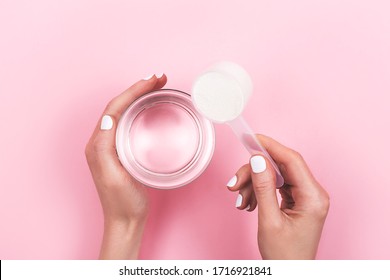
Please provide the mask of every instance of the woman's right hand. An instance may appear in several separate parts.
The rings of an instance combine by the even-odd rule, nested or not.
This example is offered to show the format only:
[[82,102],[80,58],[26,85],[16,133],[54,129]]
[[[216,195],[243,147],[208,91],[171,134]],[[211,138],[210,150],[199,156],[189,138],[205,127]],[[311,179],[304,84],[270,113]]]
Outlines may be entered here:
[[316,254],[322,231],[329,207],[329,196],[313,176],[301,155],[266,136],[258,135],[260,141],[278,165],[286,183],[279,191],[282,198],[280,207],[276,195],[276,181],[275,172],[270,163],[265,156],[260,153],[251,157],[250,162],[239,169],[236,174],[228,183],[228,189],[232,191],[239,191],[236,207],[242,210],[252,211],[258,206],[258,246],[263,259],[314,259]]

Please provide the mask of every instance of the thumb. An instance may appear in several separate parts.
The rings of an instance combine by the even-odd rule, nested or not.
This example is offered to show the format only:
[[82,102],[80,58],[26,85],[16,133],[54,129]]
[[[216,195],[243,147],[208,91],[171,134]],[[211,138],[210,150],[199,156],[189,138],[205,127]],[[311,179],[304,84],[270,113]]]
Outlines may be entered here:
[[271,164],[263,155],[259,154],[253,156],[250,160],[251,172],[251,176],[253,187],[258,204],[259,222],[263,221],[272,220],[274,223],[280,216],[280,211],[278,202],[276,194],[276,176]]

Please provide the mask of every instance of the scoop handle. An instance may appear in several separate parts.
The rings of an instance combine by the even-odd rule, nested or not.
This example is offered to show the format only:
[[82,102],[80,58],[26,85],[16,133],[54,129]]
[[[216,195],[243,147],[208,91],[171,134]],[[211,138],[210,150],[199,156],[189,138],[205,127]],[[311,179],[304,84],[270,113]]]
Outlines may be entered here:
[[260,142],[254,134],[249,126],[246,122],[243,117],[240,116],[233,120],[228,122],[229,125],[242,143],[251,155],[255,155],[261,152],[264,154],[271,163],[276,173],[276,187],[278,188],[282,187],[284,183],[284,179],[282,176],[278,167],[272,158],[264,148]]

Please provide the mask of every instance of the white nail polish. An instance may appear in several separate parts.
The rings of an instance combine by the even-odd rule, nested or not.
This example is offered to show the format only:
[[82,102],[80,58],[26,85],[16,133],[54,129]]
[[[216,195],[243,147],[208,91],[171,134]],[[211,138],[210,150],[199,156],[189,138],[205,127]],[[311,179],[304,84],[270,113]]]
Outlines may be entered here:
[[236,206],[236,208],[241,206],[243,198],[241,194],[238,194],[238,195],[236,202],[235,208]]
[[254,173],[260,173],[265,171],[266,169],[266,162],[263,156],[257,155],[258,156],[253,156],[250,160],[250,162],[251,168]]
[[163,73],[158,73],[160,74],[156,74],[157,79],[158,78],[160,78],[165,74]]
[[250,205],[248,205],[244,210],[248,211],[250,209]]
[[229,181],[228,180],[227,186],[230,187],[230,188],[235,186],[237,182],[237,176],[232,177]]
[[110,130],[113,126],[113,122],[112,118],[108,115],[104,115],[101,121],[101,130]]
[[142,79],[146,81],[151,79],[154,75],[155,74],[148,76]]

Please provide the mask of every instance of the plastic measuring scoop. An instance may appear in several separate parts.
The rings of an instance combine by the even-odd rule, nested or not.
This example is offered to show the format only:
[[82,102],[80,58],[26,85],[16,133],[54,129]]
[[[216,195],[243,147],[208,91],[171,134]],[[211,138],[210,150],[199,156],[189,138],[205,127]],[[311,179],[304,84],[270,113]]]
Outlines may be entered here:
[[252,156],[262,152],[271,163],[276,172],[276,186],[279,188],[283,186],[284,180],[277,165],[268,153],[263,147],[249,126],[241,115],[249,98],[253,91],[253,86],[252,81],[248,73],[240,66],[232,62],[223,61],[213,65],[209,68],[196,79],[192,88],[192,100],[197,110],[207,118],[216,123],[225,123],[229,125]]

